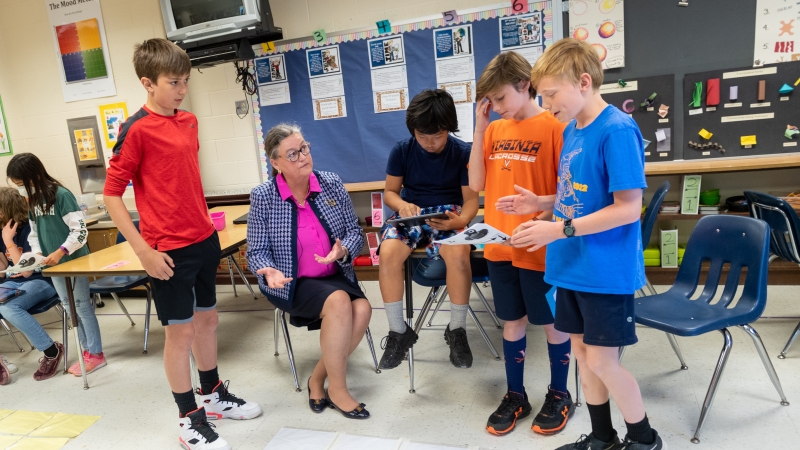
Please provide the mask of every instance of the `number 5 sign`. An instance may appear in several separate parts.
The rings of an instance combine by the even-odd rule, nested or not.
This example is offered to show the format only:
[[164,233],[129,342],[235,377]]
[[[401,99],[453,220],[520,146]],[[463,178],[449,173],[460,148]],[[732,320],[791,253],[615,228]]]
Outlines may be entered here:
[[512,9],[513,13],[517,14],[522,13],[526,13],[530,11],[529,9],[529,5],[528,0],[512,0]]

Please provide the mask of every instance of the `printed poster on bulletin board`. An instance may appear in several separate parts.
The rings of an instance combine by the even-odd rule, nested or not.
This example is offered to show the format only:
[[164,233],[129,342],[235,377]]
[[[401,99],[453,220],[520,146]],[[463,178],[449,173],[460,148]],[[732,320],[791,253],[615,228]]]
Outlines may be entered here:
[[112,96],[116,95],[116,90],[109,55],[100,2],[96,0],[64,2],[45,0],[45,4],[48,14],[65,102],[71,102]]
[[768,64],[800,60],[800,2],[781,0],[757,0],[754,57],[754,64]]
[[569,14],[570,36],[577,39],[589,42],[598,53],[604,69],[625,67],[624,24],[624,0],[570,0],[569,5]]
[[311,89],[312,104],[314,119],[319,120],[347,117],[344,87],[344,83],[342,75],[342,63],[338,45],[306,50],[306,59]]
[[2,100],[0,97],[0,156],[11,155],[12,153],[11,141],[9,137]]
[[520,54],[533,66],[543,53],[544,49],[544,13],[541,11],[535,11],[528,14],[499,18],[500,46],[501,52],[513,51]]
[[117,141],[122,124],[127,120],[128,115],[126,103],[123,102],[104,105],[99,106],[100,116],[102,122],[105,142],[108,149],[113,148]]

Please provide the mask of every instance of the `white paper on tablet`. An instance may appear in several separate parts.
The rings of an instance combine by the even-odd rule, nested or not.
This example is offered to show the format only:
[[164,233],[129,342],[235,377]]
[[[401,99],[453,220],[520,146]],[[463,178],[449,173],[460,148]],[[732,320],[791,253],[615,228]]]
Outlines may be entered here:
[[484,223],[478,223],[470,227],[463,232],[447,239],[435,241],[435,243],[453,245],[474,244],[500,244],[510,239],[510,236]]

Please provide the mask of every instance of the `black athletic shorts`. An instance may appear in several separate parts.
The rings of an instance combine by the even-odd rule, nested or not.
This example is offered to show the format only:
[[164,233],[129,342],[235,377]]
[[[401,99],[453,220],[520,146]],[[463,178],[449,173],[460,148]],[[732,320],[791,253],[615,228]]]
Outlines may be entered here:
[[194,311],[206,311],[213,310],[216,306],[216,276],[221,256],[221,249],[218,235],[216,231],[203,241],[178,249],[166,251],[176,266],[172,269],[174,274],[169,280],[161,280],[150,278],[158,318],[164,326],[192,322]]
[[588,293],[575,291],[558,287],[556,295],[556,313],[555,328],[559,331],[572,334],[583,334],[583,342],[588,345],[608,347],[616,347],[632,345],[638,341],[635,330],[634,295]]
[[505,321],[511,321],[518,320],[526,316],[529,323],[537,325],[547,325],[555,323],[553,314],[547,300],[546,295],[553,287],[544,281],[544,273],[532,270],[515,267],[510,261],[487,261],[488,270],[496,313],[499,318]]

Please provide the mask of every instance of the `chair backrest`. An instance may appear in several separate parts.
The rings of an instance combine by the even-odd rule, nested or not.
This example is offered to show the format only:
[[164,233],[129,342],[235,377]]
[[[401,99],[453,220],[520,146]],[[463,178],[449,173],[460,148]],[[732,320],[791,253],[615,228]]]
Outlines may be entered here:
[[[121,243],[126,242],[126,238],[123,236],[121,232],[118,232],[117,235],[116,244],[120,244]],[[139,220],[133,220],[133,222],[137,230],[138,232],[139,230]]]
[[744,194],[749,204],[751,217],[763,220],[769,224],[770,230],[770,248],[772,253],[785,260],[800,264],[800,252],[797,247],[800,239],[800,220],[792,207],[785,201],[779,198],[759,192],[745,191]]
[[641,224],[642,239],[643,249],[647,248],[649,244],[654,226],[662,203],[670,186],[669,181],[664,181],[656,191],[647,208]]
[[717,215],[700,218],[689,239],[676,281],[670,291],[674,290],[690,299],[698,287],[702,264],[707,261],[710,265],[703,290],[697,301],[712,302],[718,290],[723,268],[726,264],[730,265],[728,274],[720,300],[710,307],[728,308],[733,300],[737,290],[742,270],[746,268],[747,272],[741,298],[733,307],[742,317],[746,317],[745,324],[756,320],[761,314],[766,304],[767,276],[769,253],[769,227],[766,222],[746,217],[727,215]]

